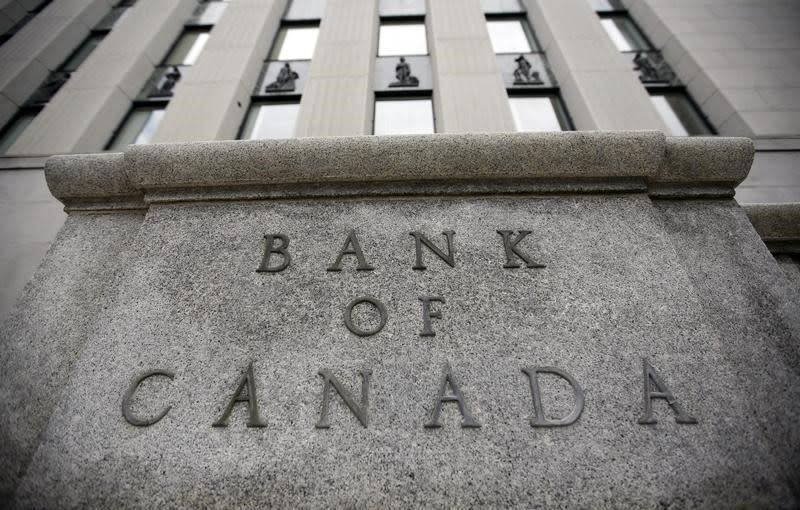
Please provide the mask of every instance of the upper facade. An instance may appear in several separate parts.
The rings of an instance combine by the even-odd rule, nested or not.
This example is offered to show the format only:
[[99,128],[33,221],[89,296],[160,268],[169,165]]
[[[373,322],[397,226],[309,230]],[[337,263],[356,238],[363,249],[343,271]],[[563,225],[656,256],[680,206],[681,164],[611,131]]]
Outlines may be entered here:
[[678,136],[706,135],[747,136],[756,139],[759,151],[751,178],[739,195],[745,201],[800,201],[800,181],[797,174],[800,126],[800,4],[790,0],[241,0],[199,2],[195,0],[0,0],[3,36],[0,48],[0,153],[10,157],[112,151],[130,144],[232,139],[384,134],[578,130],[660,130]]

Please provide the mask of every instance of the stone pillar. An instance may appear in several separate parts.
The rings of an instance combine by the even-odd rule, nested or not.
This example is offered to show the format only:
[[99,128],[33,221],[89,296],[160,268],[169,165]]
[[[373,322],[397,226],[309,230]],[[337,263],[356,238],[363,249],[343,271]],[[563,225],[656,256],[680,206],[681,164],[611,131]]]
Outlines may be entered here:
[[197,61],[178,84],[160,125],[151,142],[197,141],[235,138],[248,106],[250,97],[286,6],[286,0],[238,0],[229,3],[220,21],[214,26],[209,39]]
[[600,23],[598,16],[587,0],[524,0],[530,22],[547,57],[560,86],[560,91],[577,130],[622,130],[651,129],[666,130],[647,93],[628,63],[615,47]]
[[478,0],[432,0],[427,3],[427,21],[429,50],[431,54],[434,85],[434,109],[437,132],[449,133],[514,131],[515,127],[507,95],[488,33],[484,13]]
[[328,0],[321,24],[315,52],[310,67],[310,74],[302,96],[295,135],[299,137],[370,134],[374,99],[372,77],[376,56],[378,23],[377,0]]
[[131,103],[178,36],[196,4],[196,0],[139,0],[50,102],[8,151],[8,155],[23,155],[92,152],[102,150],[130,108]]
[[[0,48],[0,127],[6,123],[45,80],[51,71],[56,69],[75,49],[89,33],[91,29],[111,8],[112,0],[75,0],[67,2],[55,0],[4,44]],[[12,13],[25,8],[20,2],[14,2],[3,7],[9,15],[16,16]]]

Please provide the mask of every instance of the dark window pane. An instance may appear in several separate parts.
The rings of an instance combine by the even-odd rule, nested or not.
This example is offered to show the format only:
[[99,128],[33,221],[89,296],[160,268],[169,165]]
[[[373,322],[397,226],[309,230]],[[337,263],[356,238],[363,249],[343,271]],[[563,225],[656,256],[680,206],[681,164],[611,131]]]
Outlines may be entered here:
[[251,106],[241,132],[240,139],[281,139],[293,137],[300,103],[264,103],[251,105]]
[[379,16],[424,16],[426,12],[425,5],[425,0],[379,0]]
[[671,135],[676,136],[707,135],[713,134],[709,127],[688,97],[683,93],[679,92],[675,93],[653,94],[650,97],[656,109],[666,124]]
[[602,25],[619,51],[633,51],[648,50],[652,49],[644,36],[627,16],[613,16],[600,19]]
[[299,21],[300,20],[320,20],[323,16],[326,5],[326,0],[291,0],[284,16],[285,20]]
[[376,99],[375,106],[374,134],[379,135],[408,134],[427,134],[434,133],[432,99]]

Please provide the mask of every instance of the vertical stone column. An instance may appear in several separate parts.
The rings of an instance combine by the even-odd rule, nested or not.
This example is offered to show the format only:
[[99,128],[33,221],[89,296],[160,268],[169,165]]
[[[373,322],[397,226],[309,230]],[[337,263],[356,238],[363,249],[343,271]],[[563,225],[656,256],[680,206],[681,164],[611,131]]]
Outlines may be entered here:
[[94,152],[102,150],[156,66],[163,58],[181,31],[184,24],[197,4],[196,0],[139,0],[43,110],[9,150],[8,155],[20,155]]
[[376,55],[378,23],[377,0],[328,0],[320,26],[318,40],[300,105],[295,136],[302,137],[312,136],[359,135],[371,133],[371,123],[374,99],[372,77]]
[[214,26],[209,39],[197,61],[178,84],[160,125],[151,142],[168,142],[231,139],[235,138],[249,103],[249,99],[277,30],[286,5],[287,0],[237,0],[229,3],[220,21]]
[[650,100],[647,93],[628,63],[615,47],[600,23],[599,19],[587,0],[524,0],[530,22],[547,56],[576,129],[581,130],[601,130],[666,129]]
[[[75,0],[67,2],[55,0],[37,15],[0,48],[0,113],[0,127],[6,123],[45,80],[51,71],[56,69],[75,49],[88,34],[91,29],[111,8],[112,0]],[[17,15],[12,13],[21,9],[25,13],[24,6],[18,2],[4,7],[13,18]]]
[[505,88],[487,30],[485,16],[478,0],[428,0],[427,5],[428,42],[432,61],[434,88],[434,109],[437,132],[453,133],[514,131],[515,127]]

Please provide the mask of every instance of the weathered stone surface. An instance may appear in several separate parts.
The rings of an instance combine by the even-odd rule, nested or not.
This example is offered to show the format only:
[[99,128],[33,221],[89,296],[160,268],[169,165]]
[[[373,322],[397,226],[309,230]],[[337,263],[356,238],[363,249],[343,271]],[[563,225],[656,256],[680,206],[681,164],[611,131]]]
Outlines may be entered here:
[[774,252],[800,254],[800,203],[787,203],[783,204],[751,204],[744,207],[746,214],[761,238]]
[[74,215],[69,217],[33,278],[25,288],[15,309],[0,329],[0,364],[5,375],[0,390],[0,482],[0,506],[7,504],[19,475],[24,472],[63,388],[98,317],[114,301],[117,278],[126,265],[125,261],[143,215],[130,213],[111,215]]
[[[538,504],[561,506],[678,504],[761,505],[792,500],[787,477],[795,460],[798,381],[790,327],[775,328],[770,315],[739,332],[706,309],[719,280],[699,279],[674,248],[703,233],[713,254],[720,245],[734,247],[727,226],[689,235],[663,228],[665,207],[654,208],[643,194],[624,197],[466,198],[375,201],[261,202],[230,204],[152,206],[141,229],[139,255],[120,284],[119,298],[103,313],[79,360],[17,497],[23,506],[208,506],[489,505]],[[531,392],[521,368],[552,364],[574,375],[586,392],[586,409],[577,424],[559,429],[531,428]],[[322,368],[330,369],[359,400],[360,369],[372,369],[368,428],[364,428],[334,394],[329,429],[314,429],[321,407]],[[666,404],[656,401],[657,426],[642,425],[642,357],[648,358],[699,425],[678,425]],[[442,429],[426,429],[445,362],[449,362],[480,429],[462,429],[455,404],[445,404]],[[360,295],[373,295],[386,305],[389,322],[379,334],[361,338],[348,332],[341,317],[344,305]],[[246,428],[245,405],[238,405],[227,428],[212,427],[233,394],[241,373],[252,361],[265,428]],[[133,378],[149,368],[173,370],[175,380],[154,379],[140,389],[133,411],[146,418],[171,405],[168,417],[151,427],[135,428],[121,418],[120,399]],[[443,247],[442,230],[455,230],[455,269],[425,252],[427,271],[414,271],[414,244],[409,232],[419,230]],[[532,229],[520,247],[547,268],[507,269],[498,229]],[[257,273],[267,232],[289,235],[292,265],[280,273]],[[557,379],[542,377],[549,416],[564,416],[572,406],[571,390]],[[346,257],[342,272],[327,272],[352,228],[373,271],[354,271],[355,257]],[[442,319],[434,319],[435,338],[422,338],[421,295],[443,296]],[[744,260],[725,260],[727,272],[749,272],[767,253],[763,246]],[[758,239],[741,213],[736,234],[754,246]],[[764,272],[756,272],[750,285],[761,288]],[[682,222],[703,217],[691,209]]]
[[[79,225],[88,229],[73,241],[99,254],[65,270],[78,282],[86,279],[84,264],[98,266],[87,280],[108,283],[107,295],[79,288],[82,301],[38,331],[33,322],[7,324],[2,335],[16,342],[2,365],[6,372],[25,371],[2,382],[9,450],[22,452],[6,479],[19,507],[503,506],[626,507],[658,506],[774,507],[798,505],[800,382],[800,308],[788,282],[741,209],[732,200],[688,198],[729,193],[748,162],[749,142],[696,140],[687,145],[652,134],[583,135],[482,135],[223,143],[137,147],[102,161],[54,160],[47,168],[54,191],[77,209],[109,208],[132,189],[147,215],[73,213],[63,237]],[[531,427],[534,405],[524,368],[547,365],[570,373],[583,389],[585,408],[575,423],[561,427]],[[356,298],[378,299],[386,308],[386,326],[374,335],[357,336],[346,327],[342,311]],[[643,359],[653,366],[683,408],[682,424],[664,400],[653,400],[655,424],[639,424],[644,412]],[[464,428],[456,403],[443,403],[440,428],[428,428],[447,364],[478,427]],[[574,408],[573,390],[562,378],[540,375],[546,419],[564,418]],[[332,389],[327,420],[322,420],[324,370],[329,370],[361,406],[362,374],[369,379],[369,402],[357,417]],[[23,310],[40,310],[48,288],[71,293],[70,280],[44,270]],[[530,260],[509,269],[501,231],[532,231],[517,246]],[[170,407],[165,417],[151,426],[135,426],[122,415],[130,383],[153,369],[174,375],[146,379],[130,398],[129,417],[148,422]],[[446,253],[444,232],[451,232],[455,249],[449,264],[422,245],[418,262],[412,232],[421,233]],[[238,389],[255,385],[260,419],[239,402],[228,419],[222,415]],[[276,252],[265,262],[266,236],[287,240],[291,262],[284,271],[269,272],[285,260]],[[358,307],[353,320],[361,330],[376,326],[376,315]],[[436,336],[424,336],[423,297],[434,297],[430,323]],[[341,251],[354,250],[352,231],[365,258],[360,271],[354,254],[335,264]],[[53,324],[85,324],[63,343]],[[54,245],[54,253],[76,253],[68,237]],[[15,393],[15,386],[33,386],[37,402]],[[108,223],[119,216],[130,226],[118,231]],[[674,187],[677,199],[663,200],[665,184]],[[506,181],[503,195],[487,181]],[[51,368],[59,358],[69,366]]]

